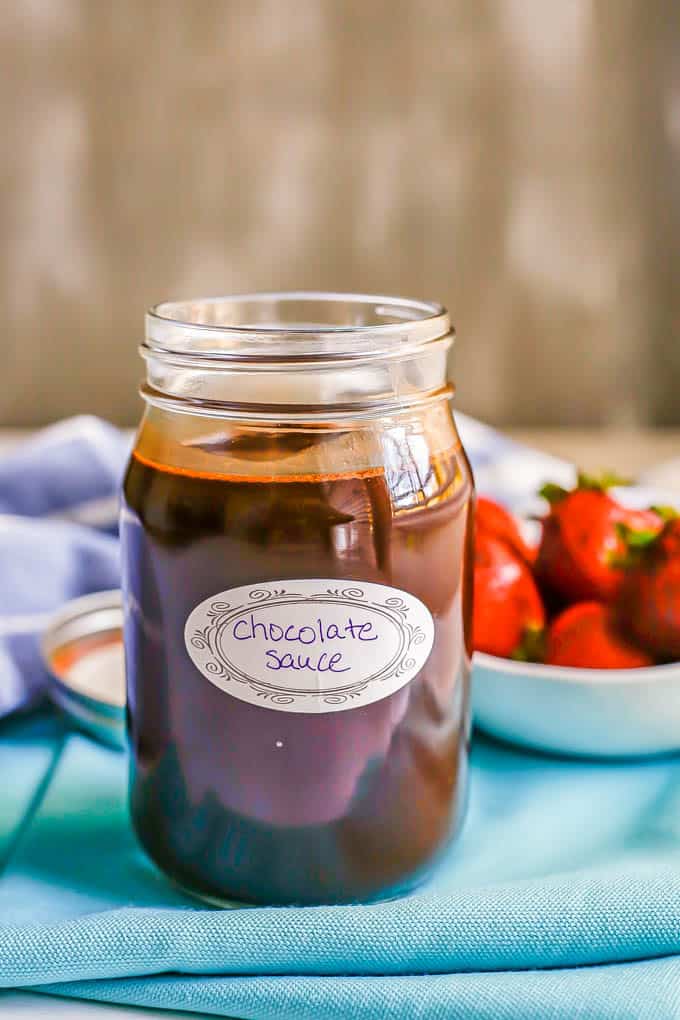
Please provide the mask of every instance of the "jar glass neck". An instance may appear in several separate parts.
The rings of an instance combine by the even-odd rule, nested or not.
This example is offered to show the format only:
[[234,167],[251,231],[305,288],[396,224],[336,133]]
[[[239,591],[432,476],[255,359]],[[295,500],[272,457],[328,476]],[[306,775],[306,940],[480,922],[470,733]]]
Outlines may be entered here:
[[141,351],[147,363],[147,382],[142,394],[152,403],[194,413],[233,415],[304,416],[376,414],[441,395],[446,383],[446,356],[454,336],[447,312],[439,305],[387,297],[296,292],[284,294],[257,294],[159,305],[146,316],[146,338]]

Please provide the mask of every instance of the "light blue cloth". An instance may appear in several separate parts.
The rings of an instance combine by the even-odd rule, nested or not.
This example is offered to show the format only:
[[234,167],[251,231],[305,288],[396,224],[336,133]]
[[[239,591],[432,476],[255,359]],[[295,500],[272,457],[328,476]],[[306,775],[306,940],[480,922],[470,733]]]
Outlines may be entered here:
[[[472,755],[470,813],[462,836],[428,884],[408,898],[378,905],[306,908],[250,908],[216,911],[201,907],[172,888],[139,851],[126,818],[126,758],[68,730],[57,718],[44,711],[6,719],[0,728],[0,987],[28,987],[55,994],[248,1018],[466,1018],[655,1019],[680,1017],[680,759],[602,765],[527,754],[477,737]],[[31,569],[34,597],[19,586],[14,601],[6,580],[25,576],[12,568],[15,546],[9,539],[2,548],[4,621],[46,610],[52,602],[96,584],[108,588],[115,576],[115,539],[74,523],[38,521],[16,523],[17,531],[29,526],[52,534],[52,542],[36,543]],[[480,427],[468,422],[470,451],[492,485],[495,459]],[[32,669],[30,656],[23,667],[4,649],[15,673],[0,672],[0,686]],[[12,512],[11,486],[0,469],[0,497]],[[79,457],[65,469],[64,482],[85,462],[96,473],[93,461]],[[498,438],[499,458],[525,456]],[[77,518],[79,510],[62,497],[59,510]],[[93,504],[81,478],[78,491],[85,506]],[[114,489],[116,471],[98,461]],[[92,499],[107,500],[106,484]],[[531,456],[529,474],[541,471]],[[1,519],[11,532],[13,517]],[[526,497],[517,488],[512,501]]]

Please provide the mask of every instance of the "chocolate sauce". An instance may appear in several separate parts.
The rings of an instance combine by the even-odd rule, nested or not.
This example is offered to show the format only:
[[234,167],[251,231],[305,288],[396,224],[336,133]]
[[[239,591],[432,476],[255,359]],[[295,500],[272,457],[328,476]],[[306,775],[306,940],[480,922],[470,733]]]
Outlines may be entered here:
[[[417,883],[458,826],[464,806],[469,655],[469,509],[471,485],[465,458],[455,449],[431,458],[425,474],[397,461],[353,472],[285,473],[286,454],[315,452],[308,436],[291,444],[267,433],[232,443],[230,473],[220,473],[231,440],[202,440],[193,445],[204,459],[198,471],[190,457],[174,456],[170,465],[140,445],[132,458],[124,486],[123,532],[129,722],[132,755],[131,806],[134,825],[149,855],[180,884],[210,898],[277,903],[345,902],[399,892]],[[434,620],[434,644],[422,670],[396,692],[361,707],[311,714],[277,710],[234,698],[205,678],[189,657],[184,636],[186,619],[199,602],[249,582],[323,578],[384,584],[414,595],[426,605]],[[248,474],[249,464],[273,463],[275,472]],[[327,461],[332,462],[332,441],[321,435]],[[214,459],[215,469],[205,470],[206,458]]]

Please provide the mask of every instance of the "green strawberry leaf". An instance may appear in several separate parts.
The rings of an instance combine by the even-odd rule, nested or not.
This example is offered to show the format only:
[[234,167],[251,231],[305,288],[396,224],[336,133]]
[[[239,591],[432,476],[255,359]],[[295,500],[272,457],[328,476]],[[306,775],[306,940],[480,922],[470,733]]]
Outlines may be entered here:
[[621,553],[612,553],[607,559],[608,565],[614,568],[628,569],[639,563],[645,550],[656,540],[659,534],[658,530],[646,529],[636,530],[622,522],[616,522],[615,528],[618,535],[625,544],[625,551]]
[[625,523],[619,522],[615,526],[617,532],[626,544],[628,549],[643,549],[658,537],[658,531],[651,529],[635,530]]
[[543,627],[536,625],[529,625],[525,629],[521,642],[513,652],[511,658],[516,661],[527,662],[540,662],[544,659],[545,649],[546,633]]
[[546,500],[551,505],[558,503],[569,495],[569,490],[555,483],[549,482],[541,487],[538,494]]
[[671,506],[665,505],[652,505],[649,509],[656,514],[665,522],[677,519],[680,515],[677,509]]
[[[632,480],[619,475],[615,472],[604,471],[598,475],[578,471],[576,489],[601,492],[606,493],[611,487],[622,486],[632,485]],[[539,494],[552,505],[559,503],[572,491],[549,481],[539,489]]]
[[604,492],[613,487],[622,486],[627,486],[632,484],[632,480],[619,475],[617,473],[609,471],[604,471],[598,475],[591,474],[579,471],[577,478],[577,488],[582,489]]

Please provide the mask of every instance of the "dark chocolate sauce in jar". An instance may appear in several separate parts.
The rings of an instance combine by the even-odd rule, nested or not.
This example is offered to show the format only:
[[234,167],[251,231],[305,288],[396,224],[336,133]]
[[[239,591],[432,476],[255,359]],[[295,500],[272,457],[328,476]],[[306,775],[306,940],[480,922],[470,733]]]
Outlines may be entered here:
[[[164,438],[162,424],[143,428],[125,480],[122,518],[129,718],[132,757],[131,810],[138,837],[154,861],[180,884],[209,898],[278,903],[345,902],[401,892],[417,883],[456,830],[464,808],[468,733],[470,474],[459,445],[434,452],[412,447],[401,431],[385,429],[379,455],[354,470],[347,465],[348,437],[330,431],[245,429],[175,441]],[[426,663],[408,683],[384,698],[346,710],[305,714],[245,702],[212,684],[190,658],[184,635],[188,614],[210,596],[251,583],[312,578],[383,584],[417,597],[433,615],[434,641]]]

